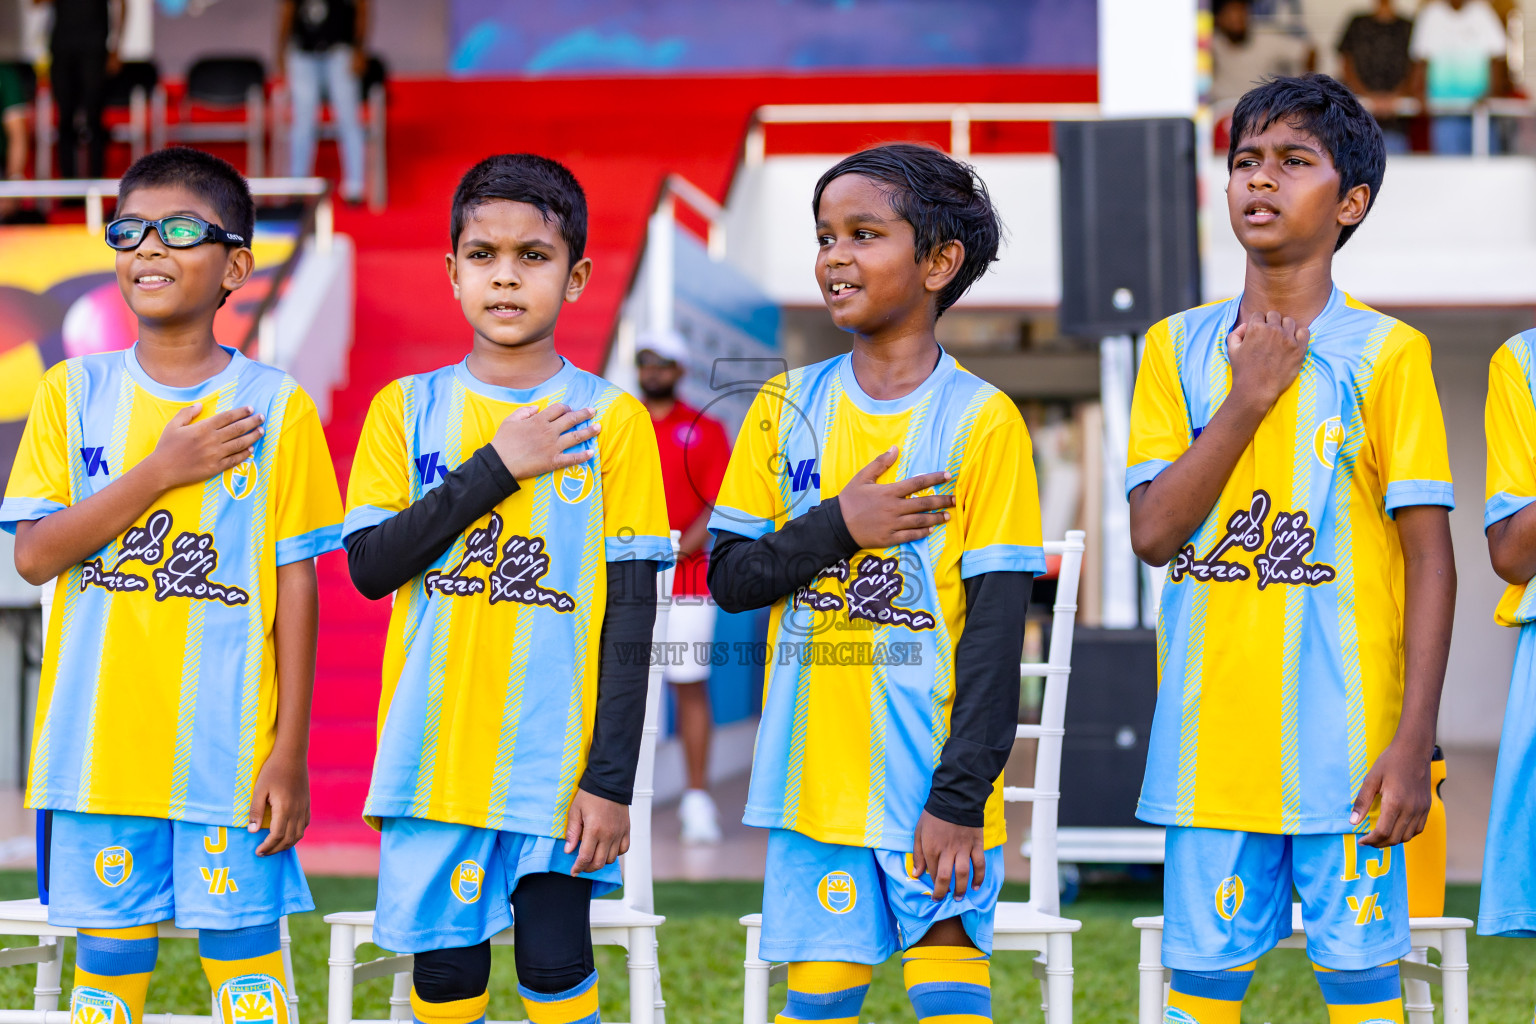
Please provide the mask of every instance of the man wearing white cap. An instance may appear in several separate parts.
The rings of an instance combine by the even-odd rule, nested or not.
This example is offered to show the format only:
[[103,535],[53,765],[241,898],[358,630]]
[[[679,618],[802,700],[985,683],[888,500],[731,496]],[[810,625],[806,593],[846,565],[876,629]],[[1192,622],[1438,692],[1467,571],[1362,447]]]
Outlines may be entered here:
[[669,659],[664,674],[675,696],[676,730],[683,744],[688,781],[679,809],[684,844],[711,844],[721,840],[716,809],[708,790],[708,759],[712,721],[708,684],[716,610],[707,589],[707,525],[731,451],[722,425],[677,399],[675,392],[688,356],[686,344],[675,332],[645,334],[638,339],[636,361],[642,400],[651,414],[658,444],[671,529],[682,533],[668,622]]

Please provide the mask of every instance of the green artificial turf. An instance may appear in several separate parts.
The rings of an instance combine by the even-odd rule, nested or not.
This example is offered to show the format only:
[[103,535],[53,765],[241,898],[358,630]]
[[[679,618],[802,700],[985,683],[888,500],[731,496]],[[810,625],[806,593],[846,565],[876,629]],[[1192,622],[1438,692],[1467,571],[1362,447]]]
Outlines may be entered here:
[[[759,910],[760,886],[751,882],[661,883],[656,886],[658,911],[669,918],[660,932],[661,963],[670,1024],[735,1024],[741,1020],[741,965],[744,949],[738,916]],[[1081,1024],[1129,1024],[1134,1021],[1138,940],[1130,919],[1161,912],[1160,889],[1154,884],[1088,886],[1066,912],[1084,923],[1074,942],[1076,977],[1075,1020]],[[1476,1024],[1514,1024],[1530,1020],[1536,989],[1536,941],[1471,937],[1468,944],[1471,967],[1471,1020]],[[291,919],[302,1019],[317,1024],[324,1018],[328,935],[321,915],[334,910],[371,908],[376,893],[373,879],[311,878],[319,911]],[[1245,1007],[1244,1021],[1310,1024],[1327,1020],[1303,953],[1279,950],[1262,959]],[[160,962],[149,991],[149,1012],[208,1013],[208,996],[193,942],[168,940],[161,944]],[[998,1021],[1039,1022],[1039,986],[1032,981],[1026,955],[1002,953],[993,960],[994,1015]],[[861,1020],[868,1024],[914,1021],[902,987],[899,959],[877,968]],[[627,1020],[625,972],[620,950],[598,949],[604,1020]],[[500,1019],[522,1019],[510,950],[497,950],[491,985],[491,1015]],[[0,1006],[30,1007],[31,968],[0,970]],[[387,1017],[389,982],[383,978],[357,987],[356,1014],[371,1017]],[[0,872],[0,900],[33,895],[30,872]],[[1446,913],[1475,918],[1477,887],[1452,886]],[[1024,899],[1023,887],[1009,885],[1004,899]],[[772,993],[770,1013],[782,1007],[783,989]],[[72,955],[67,957],[64,984],[67,993],[72,975]],[[363,959],[379,954],[373,947],[363,947]],[[30,943],[28,938],[6,940],[9,945]]]

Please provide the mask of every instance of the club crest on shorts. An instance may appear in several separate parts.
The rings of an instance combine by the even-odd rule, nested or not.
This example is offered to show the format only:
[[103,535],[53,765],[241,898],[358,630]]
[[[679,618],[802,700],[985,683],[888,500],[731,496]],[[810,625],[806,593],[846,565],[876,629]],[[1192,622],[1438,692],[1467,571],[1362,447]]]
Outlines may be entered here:
[[843,914],[852,910],[857,903],[857,892],[854,880],[849,873],[842,871],[833,871],[825,875],[818,884],[817,893],[819,901],[823,908],[832,914]]
[[113,993],[93,987],[78,986],[72,991],[70,1024],[133,1024],[130,1014],[124,1002]]
[[1336,456],[1343,439],[1342,420],[1338,417],[1332,417],[1320,423],[1314,435],[1314,450],[1318,461],[1327,468],[1333,468]]
[[1235,875],[1222,880],[1217,887],[1215,897],[1216,912],[1222,919],[1230,921],[1240,911],[1244,898],[1244,885],[1241,877]]
[[271,976],[262,974],[247,974],[230,979],[220,986],[216,1002],[219,1024],[288,1024],[289,1019],[286,995],[280,982]]
[[582,463],[564,469],[557,475],[555,483],[556,493],[562,501],[572,504],[582,503],[591,493],[594,486],[594,473],[590,463]]
[[252,458],[224,472],[222,479],[222,484],[227,493],[235,500],[241,500],[248,496],[254,488],[257,478],[257,466]]
[[131,851],[121,846],[110,846],[100,850],[96,856],[94,864],[96,876],[101,883],[109,887],[117,887],[124,883],[132,875],[133,859]]
[[450,887],[455,897],[462,903],[469,904],[476,902],[480,898],[484,876],[484,870],[476,861],[466,860],[459,863],[454,870],[450,880]]

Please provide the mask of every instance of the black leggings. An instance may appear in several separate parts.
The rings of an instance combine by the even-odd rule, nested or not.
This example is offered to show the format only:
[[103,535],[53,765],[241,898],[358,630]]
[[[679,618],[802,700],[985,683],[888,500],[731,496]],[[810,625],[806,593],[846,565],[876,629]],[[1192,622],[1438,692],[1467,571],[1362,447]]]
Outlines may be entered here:
[[[514,915],[514,956],[519,983],[540,994],[554,994],[570,990],[588,977],[594,969],[589,912],[591,881],[553,872],[526,876],[518,882],[511,899]],[[447,948],[414,955],[413,985],[419,997],[433,1004],[477,997],[487,991],[491,964],[489,939],[475,946]]]

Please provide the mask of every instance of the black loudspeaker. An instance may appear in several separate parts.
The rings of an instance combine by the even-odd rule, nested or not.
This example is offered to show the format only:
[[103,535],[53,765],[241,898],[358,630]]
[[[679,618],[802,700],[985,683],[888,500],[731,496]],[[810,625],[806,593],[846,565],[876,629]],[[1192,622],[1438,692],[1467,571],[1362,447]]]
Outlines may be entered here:
[[1134,817],[1144,772],[1157,688],[1155,630],[1079,629],[1075,631],[1062,752],[1058,822],[1061,827],[1126,827],[1145,826]]
[[1195,126],[1189,119],[1161,119],[1061,122],[1055,125],[1055,146],[1060,164],[1061,254],[1062,294],[1059,316],[1061,333],[1071,336],[1098,337],[1141,333],[1166,316],[1200,304]]

